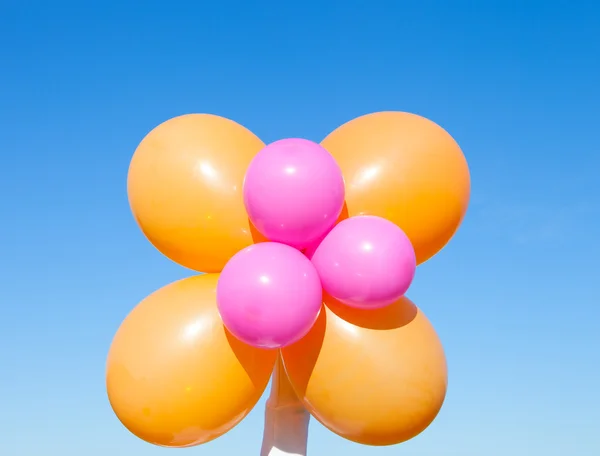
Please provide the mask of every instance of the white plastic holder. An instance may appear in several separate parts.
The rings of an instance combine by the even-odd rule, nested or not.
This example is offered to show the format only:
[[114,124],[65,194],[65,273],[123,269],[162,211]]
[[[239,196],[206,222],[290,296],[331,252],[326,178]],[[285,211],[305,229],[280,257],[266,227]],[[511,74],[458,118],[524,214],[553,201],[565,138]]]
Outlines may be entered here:
[[289,381],[280,356],[279,355],[273,373],[270,396],[266,403],[265,412],[265,421],[261,456],[306,456],[310,415],[296,395]]

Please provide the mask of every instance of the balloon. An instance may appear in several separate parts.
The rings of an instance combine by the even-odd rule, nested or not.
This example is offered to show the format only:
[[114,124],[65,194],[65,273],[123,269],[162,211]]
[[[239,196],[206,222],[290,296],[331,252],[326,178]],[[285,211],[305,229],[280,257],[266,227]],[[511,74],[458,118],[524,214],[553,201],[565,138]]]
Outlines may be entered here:
[[229,119],[207,114],[191,114],[170,119],[152,130],[141,142],[135,152],[130,165],[128,177],[128,197],[133,214],[142,231],[158,250],[172,260],[186,267],[202,272],[220,272],[226,263],[236,252],[253,243],[252,230],[243,203],[242,188],[245,171],[254,156],[264,147],[264,143],[247,129]]
[[257,347],[278,348],[297,341],[308,332],[318,317],[322,303],[322,289],[318,275],[312,263],[300,251],[280,243],[267,242],[254,245],[239,252],[227,263],[218,282],[217,293],[218,309],[225,325],[231,333],[246,343]]
[[245,345],[226,331],[218,314],[216,303],[216,289],[218,274],[208,274],[180,280],[164,287],[147,297],[127,316],[115,336],[108,355],[106,381],[108,396],[114,412],[126,428],[141,439],[154,444],[167,447],[186,447],[208,442],[227,432],[243,419],[257,402],[266,388],[277,357],[277,351],[261,350]]
[[243,188],[245,205],[251,221],[262,234],[271,241],[283,243],[302,249],[331,229],[340,213],[344,203],[344,181],[339,167],[329,153],[318,144],[302,139],[284,139],[273,143],[261,150],[252,161],[246,174]]
[[326,300],[326,305],[314,327],[302,340],[282,350],[282,356],[288,376],[296,392],[312,415],[330,430],[347,439],[366,445],[392,445],[411,439],[427,428],[437,415],[444,401],[447,385],[447,369],[443,349],[433,327],[421,311],[406,296],[389,306],[373,310],[355,309],[330,299]]
[[462,151],[450,135],[438,125],[420,116],[401,112],[380,112],[359,117],[339,127],[320,143],[330,152],[342,169],[346,185],[346,199],[348,215],[376,215],[394,222],[407,234],[414,248],[418,264],[423,263],[443,248],[457,230],[466,212],[470,196],[470,178],[468,166]]
[[330,232],[316,249],[311,259],[319,275],[323,288],[329,295],[350,306],[365,308],[374,308],[386,306],[394,302],[406,293],[415,275],[416,265],[415,253],[407,236],[392,222],[376,216],[357,216],[342,221]]

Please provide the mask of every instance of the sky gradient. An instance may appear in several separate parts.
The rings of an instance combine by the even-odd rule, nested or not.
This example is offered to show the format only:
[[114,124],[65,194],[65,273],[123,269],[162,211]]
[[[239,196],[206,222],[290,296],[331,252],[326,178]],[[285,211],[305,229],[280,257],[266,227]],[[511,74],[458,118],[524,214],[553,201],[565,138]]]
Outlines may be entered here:
[[[135,438],[120,424],[107,403],[104,381],[105,358],[114,333],[127,313],[150,292],[191,273],[167,260],[146,241],[130,214],[126,194],[126,171],[136,145],[154,126],[176,115],[200,111],[221,115],[242,123],[267,142],[293,136],[319,141],[340,124],[370,111],[397,110],[419,113],[444,127],[461,145],[472,172],[472,201],[460,231],[443,251],[420,267],[408,295],[428,315],[445,345],[449,367],[449,393],[438,419],[420,437],[395,448],[368,448],[347,442],[312,422],[308,454],[440,456],[597,456],[600,452],[600,288],[598,259],[600,254],[600,114],[600,6],[589,2],[499,2],[306,1],[297,3],[268,1],[170,2],[54,2],[0,0],[0,237],[0,374],[2,455],[137,456],[169,453]],[[258,454],[261,442],[263,401],[249,417],[227,435],[207,445],[180,451],[199,455]]]

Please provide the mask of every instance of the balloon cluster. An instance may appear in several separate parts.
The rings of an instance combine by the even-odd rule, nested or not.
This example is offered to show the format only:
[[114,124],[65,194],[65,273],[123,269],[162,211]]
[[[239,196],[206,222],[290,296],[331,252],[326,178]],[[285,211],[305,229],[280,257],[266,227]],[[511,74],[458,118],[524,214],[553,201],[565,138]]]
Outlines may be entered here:
[[441,343],[427,317],[405,296],[419,265],[437,253],[451,239],[465,215],[470,193],[469,169],[459,146],[441,127],[419,116],[398,112],[382,112],[359,117],[339,127],[319,144],[302,139],[284,139],[265,146],[255,135],[235,122],[213,115],[185,115],[162,123],[145,137],[134,154],[128,175],[128,193],[132,211],[141,229],[155,247],[174,262],[205,273],[175,282],[146,297],[125,319],[114,338],[107,361],[107,387],[110,403],[121,422],[136,436],[160,446],[181,447],[203,444],[227,432],[246,416],[263,393],[279,356],[295,392],[309,412],[330,430],[347,439],[370,445],[394,445],[418,435],[433,421],[444,401],[447,382],[446,361]]
[[[237,338],[253,346],[267,348],[281,348],[296,342],[306,335],[317,319],[323,303],[322,287],[327,294],[349,306],[364,308],[384,307],[398,300],[408,289],[416,270],[416,257],[409,239],[398,226],[382,218],[374,216],[359,216],[346,219],[333,228],[344,207],[345,192],[342,171],[330,153],[320,145],[303,139],[286,139],[272,143],[257,154],[250,165],[244,179],[243,196],[250,220],[263,236],[272,241],[256,244],[237,253],[226,265],[221,274],[217,289],[217,304],[225,325]],[[306,248],[306,256],[300,252]]]

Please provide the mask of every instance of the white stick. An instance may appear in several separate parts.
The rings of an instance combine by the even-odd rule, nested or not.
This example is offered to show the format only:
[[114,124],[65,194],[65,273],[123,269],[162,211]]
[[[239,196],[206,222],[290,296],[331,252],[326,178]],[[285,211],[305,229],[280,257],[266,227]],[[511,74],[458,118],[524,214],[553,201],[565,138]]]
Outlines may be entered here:
[[308,429],[310,416],[294,392],[285,372],[283,364],[279,356],[272,377],[271,393],[265,408],[265,422],[261,456],[306,456],[307,452]]

